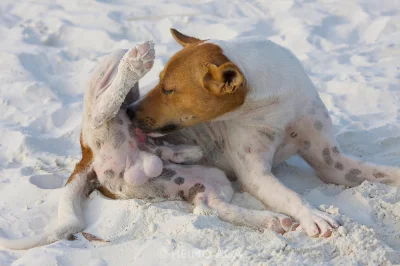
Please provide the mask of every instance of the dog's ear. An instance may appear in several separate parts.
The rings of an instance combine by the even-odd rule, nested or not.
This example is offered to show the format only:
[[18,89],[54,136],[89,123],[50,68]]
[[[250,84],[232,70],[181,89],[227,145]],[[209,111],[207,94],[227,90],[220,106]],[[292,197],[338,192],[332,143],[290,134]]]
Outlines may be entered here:
[[243,85],[243,77],[237,66],[230,62],[228,62],[219,66],[209,63],[204,66],[206,73],[203,80],[203,87],[218,96],[228,94],[234,93],[239,88]]
[[184,47],[190,44],[196,43],[201,41],[201,40],[196,38],[185,35],[176,30],[172,28],[170,30],[171,34],[176,41],[177,42],[182,46]]

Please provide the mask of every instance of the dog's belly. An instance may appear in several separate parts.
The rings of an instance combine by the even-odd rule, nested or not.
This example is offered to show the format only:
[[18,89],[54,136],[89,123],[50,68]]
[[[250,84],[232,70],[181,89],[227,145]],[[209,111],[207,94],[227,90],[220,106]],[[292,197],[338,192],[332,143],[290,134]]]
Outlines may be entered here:
[[107,176],[100,180],[100,185],[104,187],[120,199],[130,199],[134,198],[147,199],[151,199],[157,197],[168,199],[185,199],[191,203],[194,195],[192,191],[199,187],[203,188],[201,192],[211,193],[213,198],[219,197],[229,201],[233,194],[233,190],[229,181],[221,170],[215,168],[198,165],[183,165],[167,163],[166,164],[160,176],[151,179],[146,183],[140,186],[134,186],[126,182],[122,178],[118,178]]

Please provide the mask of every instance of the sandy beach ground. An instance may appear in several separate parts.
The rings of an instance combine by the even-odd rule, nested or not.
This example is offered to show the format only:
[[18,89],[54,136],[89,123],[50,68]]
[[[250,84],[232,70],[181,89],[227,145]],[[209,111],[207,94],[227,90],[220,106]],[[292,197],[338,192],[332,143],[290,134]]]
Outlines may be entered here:
[[[84,0],[0,0],[0,237],[17,238],[41,233],[55,220],[60,190],[80,157],[79,136],[82,111],[83,83],[100,56],[119,48],[128,48],[146,40],[154,40],[157,54],[154,69],[140,82],[144,93],[157,81],[159,72],[169,57],[181,48],[170,37],[169,28],[173,27],[197,37],[225,39],[254,35],[264,36],[290,49],[299,57],[316,86],[333,119],[337,138],[344,152],[375,163],[400,166],[400,1],[392,0],[313,1],[211,0],[176,1]],[[63,240],[53,244],[25,251],[14,251],[0,248],[0,265],[119,265],[300,265],[387,265],[400,264],[400,188],[366,182],[354,189],[326,184],[319,180],[311,168],[298,157],[293,157],[273,170],[276,175],[316,206],[334,215],[343,225],[328,239],[311,238],[298,231],[280,235],[268,231],[262,232],[225,223],[213,216],[200,216],[190,213],[191,206],[182,202],[148,202],[140,200],[112,201],[94,191],[84,206],[86,231],[111,242],[105,243],[89,242],[78,233],[75,241]],[[247,207],[262,208],[261,204],[246,193],[236,193],[234,202]]]

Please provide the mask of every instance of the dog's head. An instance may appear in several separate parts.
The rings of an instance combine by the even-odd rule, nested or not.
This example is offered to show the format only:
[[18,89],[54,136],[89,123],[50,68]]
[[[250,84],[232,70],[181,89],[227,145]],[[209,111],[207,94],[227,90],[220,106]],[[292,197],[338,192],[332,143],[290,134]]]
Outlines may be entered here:
[[159,75],[159,83],[139,102],[132,106],[131,115],[135,117],[139,127],[144,131],[148,133],[152,132],[166,134],[176,130],[210,120],[220,116],[237,108],[243,104],[248,90],[244,85],[244,77],[236,65],[229,61],[219,46],[185,35],[171,28],[171,33],[177,42],[183,47],[180,51],[173,55]]

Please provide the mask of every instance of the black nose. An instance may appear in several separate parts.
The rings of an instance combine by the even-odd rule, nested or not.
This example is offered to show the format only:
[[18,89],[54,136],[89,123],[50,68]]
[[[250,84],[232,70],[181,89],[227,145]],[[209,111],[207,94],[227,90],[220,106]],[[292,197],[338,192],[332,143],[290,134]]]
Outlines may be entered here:
[[131,121],[135,120],[136,116],[137,106],[133,105],[129,106],[126,110],[126,113],[129,118]]

